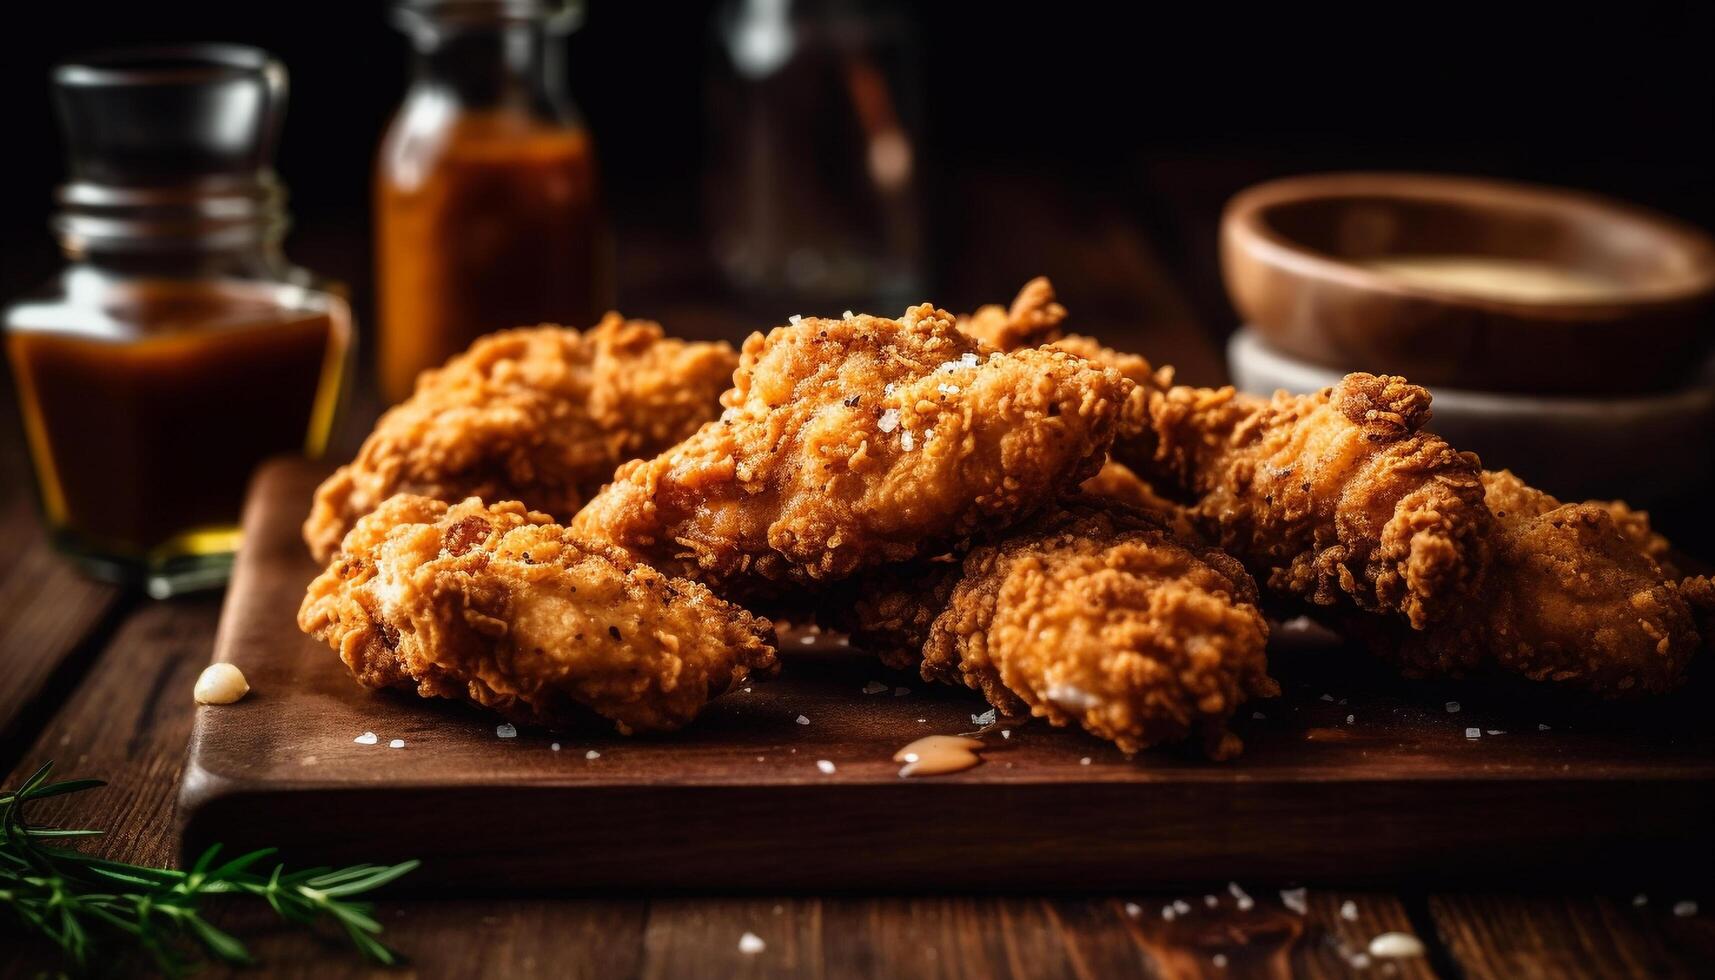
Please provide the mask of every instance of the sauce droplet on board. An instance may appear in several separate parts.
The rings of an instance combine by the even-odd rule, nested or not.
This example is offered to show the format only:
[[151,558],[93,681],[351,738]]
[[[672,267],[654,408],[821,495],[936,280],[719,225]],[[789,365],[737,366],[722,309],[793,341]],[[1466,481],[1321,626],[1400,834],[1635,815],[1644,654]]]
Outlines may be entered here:
[[974,767],[982,760],[974,753],[985,744],[977,739],[963,736],[931,735],[914,740],[894,754],[893,761],[904,763],[899,773],[900,777],[929,776],[958,772]]

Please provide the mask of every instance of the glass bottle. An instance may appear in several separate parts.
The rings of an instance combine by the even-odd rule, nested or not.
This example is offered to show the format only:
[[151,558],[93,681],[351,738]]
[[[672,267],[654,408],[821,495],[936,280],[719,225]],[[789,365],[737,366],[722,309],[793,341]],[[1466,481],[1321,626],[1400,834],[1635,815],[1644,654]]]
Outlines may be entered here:
[[711,167],[708,219],[715,256],[730,282],[758,302],[778,308],[832,311],[848,308],[892,311],[921,299],[924,276],[924,224],[921,213],[921,66],[926,63],[908,6],[887,0],[725,0],[716,12],[717,56],[709,95]]
[[396,23],[409,35],[416,53],[413,80],[380,148],[375,183],[379,379],[384,398],[396,402],[408,395],[419,372],[443,362],[480,335],[501,328],[551,321],[587,327],[611,303],[606,241],[599,215],[595,161],[591,141],[565,91],[560,50],[581,8],[560,0],[404,0],[393,7]]
[[349,359],[352,325],[347,301],[286,260],[280,250],[286,220],[283,189],[270,168],[287,92],[284,68],[263,51],[231,44],[122,51],[61,65],[54,71],[54,93],[68,149],[70,180],[59,190],[55,231],[68,264],[57,277],[3,311],[5,339],[43,513],[55,543],[96,576],[145,586],[156,597],[224,583],[238,539],[237,523],[248,478],[260,459],[283,452],[321,453],[331,429]]

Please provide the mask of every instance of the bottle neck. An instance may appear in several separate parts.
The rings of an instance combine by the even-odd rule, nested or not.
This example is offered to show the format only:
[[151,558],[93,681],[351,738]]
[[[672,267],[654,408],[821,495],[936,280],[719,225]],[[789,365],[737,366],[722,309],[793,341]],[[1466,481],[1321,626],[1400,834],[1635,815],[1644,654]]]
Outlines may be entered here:
[[504,109],[521,111],[547,119],[570,121],[570,105],[564,94],[563,32],[537,20],[507,20],[490,23],[449,25],[423,21],[409,29],[415,47],[414,86],[449,98],[458,106],[469,109]]
[[77,182],[63,186],[58,194],[61,206],[52,223],[63,253],[73,262],[86,263],[118,274],[181,277],[255,277],[276,275],[287,268],[280,246],[288,224],[284,190],[269,170],[252,176],[213,178],[171,186],[139,187]]

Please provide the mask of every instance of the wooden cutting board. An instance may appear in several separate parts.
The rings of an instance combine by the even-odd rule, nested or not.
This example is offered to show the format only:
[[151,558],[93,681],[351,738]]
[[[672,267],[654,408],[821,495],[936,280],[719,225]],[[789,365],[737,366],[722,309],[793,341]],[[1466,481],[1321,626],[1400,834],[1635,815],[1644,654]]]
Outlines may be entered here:
[[464,706],[357,687],[330,649],[300,634],[293,622],[305,586],[317,571],[297,534],[320,469],[300,461],[276,461],[258,474],[246,513],[244,544],[227,598],[214,658],[241,666],[254,690],[238,705],[199,708],[180,796],[185,848],[279,846],[297,862],[425,860],[414,884],[514,891],[531,888],[1098,889],[1233,879],[1353,881],[1419,876],[1505,879],[1522,870],[1587,880],[1594,873],[1637,881],[1659,870],[1686,874],[1714,866],[1715,742],[1706,681],[1673,698],[1626,710],[1572,703],[1535,690],[1400,682],[1365,657],[1327,647],[1277,651],[1272,667],[1288,693],[1242,709],[1236,727],[1248,746],[1240,759],[1215,765],[1180,750],[1153,751],[1128,760],[1106,743],[1034,721],[994,729],[978,768],[939,778],[901,779],[892,753],[921,734],[971,732],[986,705],[972,694],[885,670],[835,641],[786,636],[784,677],[721,697],[692,728],[671,737],[627,738],[596,729],[497,736],[498,719]]

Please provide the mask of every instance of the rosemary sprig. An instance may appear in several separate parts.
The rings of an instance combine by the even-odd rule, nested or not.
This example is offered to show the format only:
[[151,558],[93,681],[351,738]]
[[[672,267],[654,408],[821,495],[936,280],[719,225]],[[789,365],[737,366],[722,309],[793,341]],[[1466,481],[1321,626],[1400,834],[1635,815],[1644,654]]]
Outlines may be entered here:
[[253,962],[243,942],[212,924],[202,914],[202,901],[209,896],[244,896],[263,899],[282,919],[306,926],[326,919],[338,923],[362,955],[382,964],[395,964],[397,955],[378,939],[382,927],[372,916],[371,905],[349,899],[376,889],[416,869],[418,860],[390,866],[360,865],[342,869],[314,868],[292,872],[277,863],[263,870],[274,849],[257,850],[219,863],[219,844],[206,850],[189,870],[153,868],[105,860],[47,842],[99,835],[99,830],[47,828],[26,821],[25,804],[103,786],[103,782],[86,778],[48,783],[53,763],[44,764],[15,790],[0,791],[0,908],[11,912],[28,932],[38,933],[59,948],[69,967],[80,971],[92,964],[96,953],[117,953],[116,944],[142,951],[163,974],[182,975],[207,956],[238,965]]

